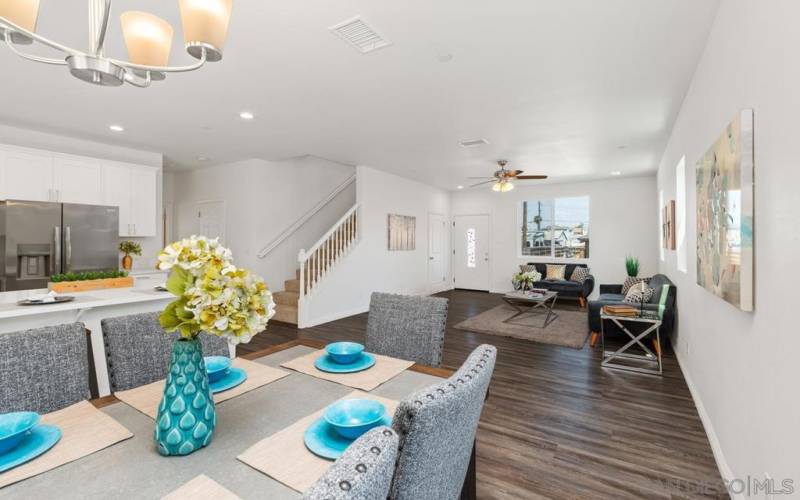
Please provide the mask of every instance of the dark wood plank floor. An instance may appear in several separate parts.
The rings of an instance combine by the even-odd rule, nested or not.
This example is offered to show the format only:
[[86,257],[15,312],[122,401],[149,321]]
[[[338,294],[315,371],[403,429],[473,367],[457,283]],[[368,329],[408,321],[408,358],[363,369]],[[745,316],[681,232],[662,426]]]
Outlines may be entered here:
[[[499,296],[480,292],[451,291],[439,295],[450,299],[444,358],[444,366],[457,368],[474,348],[485,342],[498,346],[499,356],[477,436],[478,498],[675,498],[726,497],[710,447],[688,389],[673,355],[665,352],[664,377],[657,377],[600,369],[600,351],[587,346],[578,350],[456,330],[453,325],[502,303]],[[363,314],[303,330],[275,322],[249,344],[240,347],[241,354],[298,338],[364,341],[367,314]]]

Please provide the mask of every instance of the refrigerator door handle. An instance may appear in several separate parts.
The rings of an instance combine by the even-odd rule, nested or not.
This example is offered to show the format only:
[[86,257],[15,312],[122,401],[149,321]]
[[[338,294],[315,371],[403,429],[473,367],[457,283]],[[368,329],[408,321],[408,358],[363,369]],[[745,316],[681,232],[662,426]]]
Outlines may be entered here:
[[71,258],[72,254],[71,243],[71,230],[69,225],[64,228],[65,240],[65,271],[68,272],[71,270]]
[[51,269],[52,273],[56,274],[61,272],[61,266],[60,268],[61,258],[61,245],[60,226],[54,226],[54,258],[51,262]]

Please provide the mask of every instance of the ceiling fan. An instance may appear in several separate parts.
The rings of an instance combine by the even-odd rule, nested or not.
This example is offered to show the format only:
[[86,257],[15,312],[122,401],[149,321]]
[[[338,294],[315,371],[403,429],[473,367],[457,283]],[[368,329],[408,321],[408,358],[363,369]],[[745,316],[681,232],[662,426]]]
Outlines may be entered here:
[[469,187],[476,187],[486,184],[493,183],[492,190],[498,192],[508,192],[515,188],[511,180],[538,180],[547,179],[548,175],[520,175],[524,173],[522,170],[508,170],[504,167],[508,164],[508,160],[498,160],[497,163],[500,169],[494,172],[491,177],[468,177],[471,179],[483,179],[483,181],[472,185]]

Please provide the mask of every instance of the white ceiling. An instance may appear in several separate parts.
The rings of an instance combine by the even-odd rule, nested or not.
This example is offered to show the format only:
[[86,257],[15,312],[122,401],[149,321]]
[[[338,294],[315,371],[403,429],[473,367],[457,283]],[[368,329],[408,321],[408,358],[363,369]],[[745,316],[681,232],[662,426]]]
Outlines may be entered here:
[[[630,176],[654,171],[704,45],[719,0],[319,0],[286,1],[236,0],[224,60],[195,73],[173,75],[148,89],[94,87],[71,77],[65,68],[27,63],[0,46],[0,122],[163,152],[176,169],[251,158],[276,159],[311,154],[350,164],[363,164],[448,188],[467,183],[466,176],[489,175],[497,158],[508,158],[514,167],[564,180],[605,176],[614,170]],[[88,44],[85,0],[42,0],[38,32],[81,47]],[[125,54],[117,19],[124,10],[147,10],[168,19],[176,29],[172,64],[190,62],[182,50],[177,0],[115,0],[107,54],[123,58]],[[394,44],[390,47],[362,55],[326,29],[359,14]],[[492,144],[473,148],[461,148],[459,140],[485,138]],[[246,108],[258,116],[252,123],[240,120],[237,114]],[[123,135],[110,132],[107,127],[114,122],[126,126]],[[437,61],[440,54],[453,54],[448,64]]]

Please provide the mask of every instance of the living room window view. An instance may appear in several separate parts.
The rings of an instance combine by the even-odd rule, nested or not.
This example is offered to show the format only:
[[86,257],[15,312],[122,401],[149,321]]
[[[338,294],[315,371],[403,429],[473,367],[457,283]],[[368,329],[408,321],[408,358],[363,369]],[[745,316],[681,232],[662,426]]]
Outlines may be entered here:
[[800,408],[792,265],[796,261],[797,149],[800,2],[789,0],[544,0],[397,2],[377,0],[234,1],[0,0],[0,296],[0,499],[249,499],[366,500],[503,499],[800,499]]

